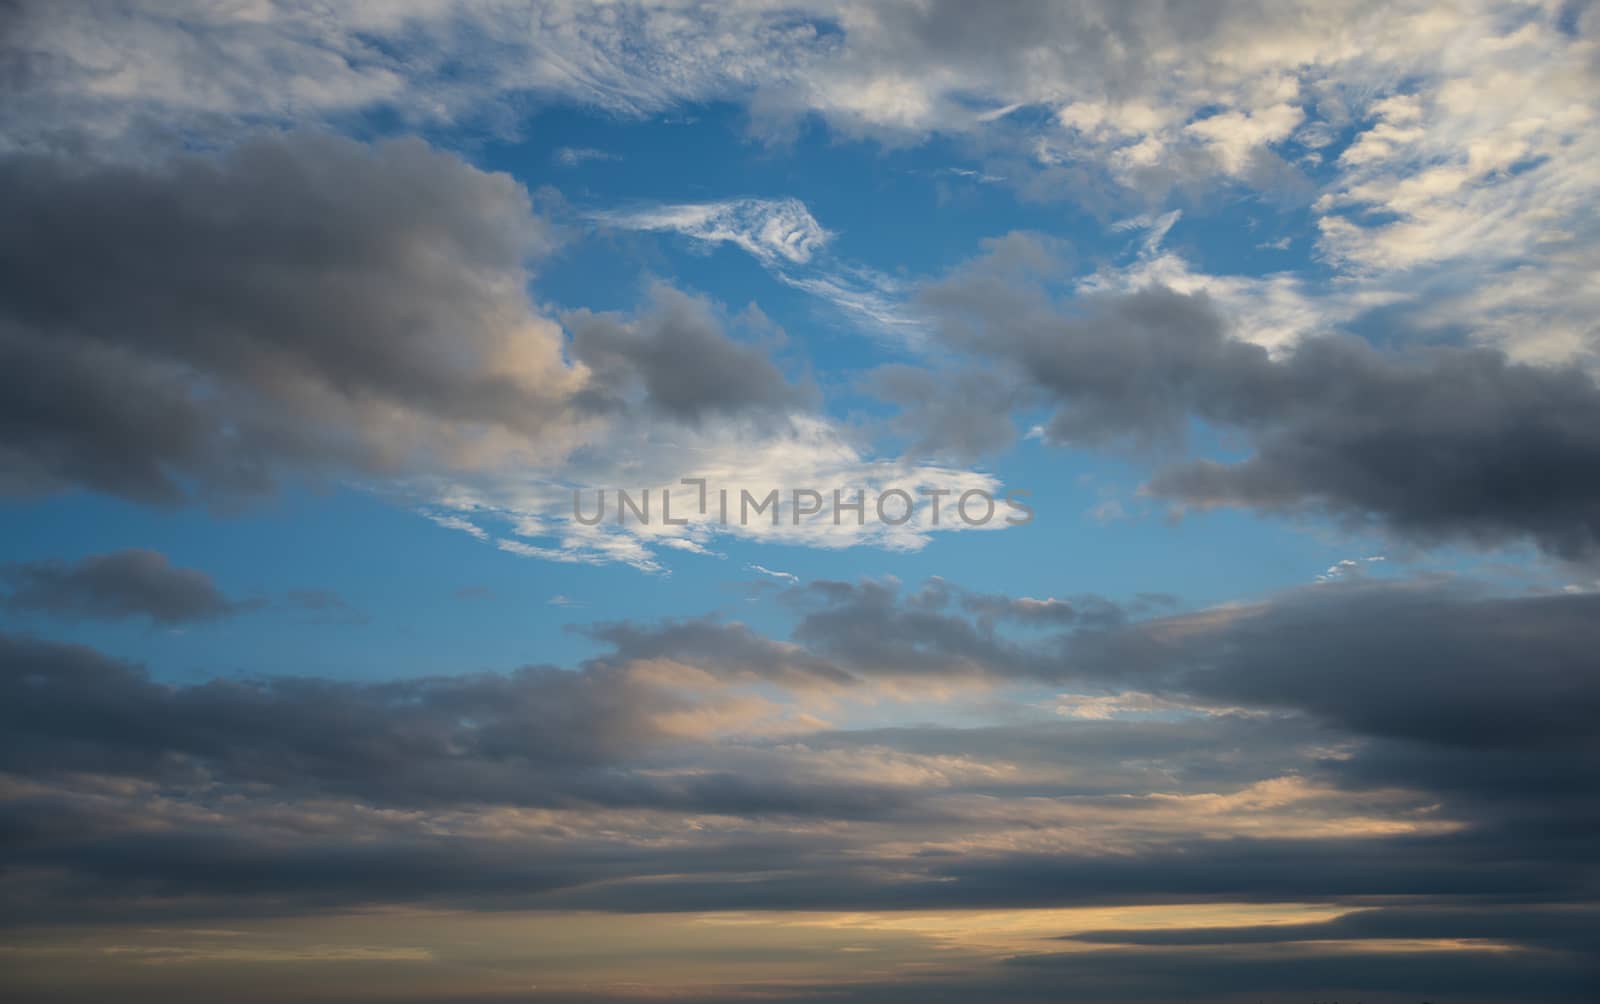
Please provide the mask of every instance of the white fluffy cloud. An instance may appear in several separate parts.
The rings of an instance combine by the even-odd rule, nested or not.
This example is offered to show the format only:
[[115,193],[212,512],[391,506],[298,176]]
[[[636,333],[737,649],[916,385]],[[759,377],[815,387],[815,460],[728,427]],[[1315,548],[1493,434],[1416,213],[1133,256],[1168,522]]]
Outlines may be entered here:
[[[1008,488],[992,475],[956,467],[876,456],[825,417],[796,413],[775,424],[725,420],[702,426],[690,437],[683,428],[663,423],[616,422],[604,437],[557,468],[497,471],[491,476],[415,485],[412,489],[439,500],[436,522],[494,542],[503,550],[530,557],[591,564],[621,562],[649,571],[666,571],[663,550],[712,554],[720,537],[828,548],[862,545],[894,550],[919,550],[939,532],[1006,529],[1008,516],[1021,516],[1003,500]],[[637,504],[649,489],[649,522],[622,512],[616,494],[620,488]],[[970,499],[966,514],[974,521],[989,514],[983,496],[996,500],[993,516],[976,526],[963,520],[957,508],[964,492],[981,492]],[[821,510],[795,519],[795,489],[816,491],[799,504]],[[847,505],[864,497],[865,513],[833,509],[835,490]],[[601,489],[605,494],[604,518],[591,527],[573,516],[594,519]],[[682,479],[704,479],[707,495],[706,511],[699,511],[699,487]],[[661,502],[663,490],[671,491],[670,516],[683,524],[667,523]],[[776,489],[779,511],[760,507]],[[912,504],[910,520],[900,523],[908,498]]]

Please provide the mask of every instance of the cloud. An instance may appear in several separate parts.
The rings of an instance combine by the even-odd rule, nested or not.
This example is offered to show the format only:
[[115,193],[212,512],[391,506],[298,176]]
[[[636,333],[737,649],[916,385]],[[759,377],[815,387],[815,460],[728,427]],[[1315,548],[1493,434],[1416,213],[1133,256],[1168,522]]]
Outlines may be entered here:
[[856,682],[856,677],[824,657],[819,657],[798,645],[769,639],[740,624],[704,619],[695,619],[644,625],[627,622],[605,623],[584,627],[583,633],[612,647],[615,653],[601,658],[602,664],[648,663],[657,660],[670,660],[727,679],[754,679],[783,682],[799,688],[828,685],[846,685]]
[[1068,646],[1067,666],[1168,694],[1182,694],[1256,707],[1293,708],[1360,734],[1478,750],[1587,748],[1590,744],[1583,719],[1594,712],[1596,674],[1584,654],[1594,641],[1590,618],[1595,612],[1585,595],[1509,598],[1486,595],[1449,583],[1356,581],[1292,590],[1264,604],[1220,608],[1080,633]]
[[1263,346],[1276,353],[1289,350],[1302,339],[1321,334],[1406,298],[1407,294],[1391,286],[1346,283],[1330,286],[1304,271],[1275,272],[1262,275],[1208,273],[1163,245],[1183,217],[1179,209],[1154,217],[1146,215],[1114,223],[1113,231],[1143,232],[1134,248],[1132,259],[1124,264],[1103,266],[1073,282],[1073,291],[1081,296],[1128,295],[1156,285],[1184,294],[1205,294],[1229,320],[1234,337]]
[[1514,933],[1520,943],[1557,947],[1579,947],[1582,932],[1592,920],[1590,909],[1469,909],[1407,908],[1402,906],[1378,909],[1354,910],[1325,921],[1301,924],[1277,924],[1254,927],[1194,928],[1169,930],[1099,930],[1072,935],[1071,940],[1096,943],[1132,945],[1210,945],[1281,944],[1308,941],[1423,940],[1502,939]]
[[1255,426],[1256,455],[1235,465],[1201,460],[1157,473],[1150,490],[1198,506],[1245,505],[1271,511],[1318,507],[1336,514],[1376,515],[1397,533],[1426,543],[1453,537],[1486,544],[1528,537],[1552,555],[1577,560],[1593,554],[1600,543],[1600,510],[1596,486],[1587,476],[1597,445],[1584,432],[1589,415],[1600,415],[1600,390],[1588,374],[1574,367],[1540,368],[1509,362],[1498,350],[1444,349],[1394,358],[1353,340],[1328,338],[1304,343],[1271,379],[1282,390],[1298,386],[1304,395],[1245,427]]
[[1134,691],[1108,695],[1093,695],[1063,694],[1054,699],[1052,706],[1056,713],[1072,718],[1095,720],[1109,720],[1125,714],[1147,714],[1171,711],[1187,711],[1195,709],[1193,705]]
[[[1407,543],[1533,544],[1563,560],[1600,552],[1600,397],[1595,384],[1596,6],[1498,3],[1132,5],[1094,0],[995,12],[969,4],[323,4],[266,5],[10,4],[0,67],[0,394],[0,494],[94,491],[144,503],[233,505],[316,479],[387,491],[438,524],[511,554],[666,571],[733,541],[911,550],[964,525],[939,508],[899,527],[815,519],[726,528],[699,510],[685,476],[728,490],[1002,490],[998,477],[958,466],[1011,446],[1020,419],[1050,446],[1127,451],[1152,469],[1146,492],[1181,509],[1229,505],[1378,526]],[[1170,597],[1107,598],[954,583],[801,579],[738,557],[783,604],[745,624],[714,616],[585,624],[585,662],[418,678],[368,664],[340,676],[184,681],[79,645],[0,635],[0,821],[8,963],[36,997],[331,999],[342,995],[621,1000],[652,991],[689,999],[1026,1000],[1322,999],[1588,1000],[1592,998],[1600,593],[1526,594],[1450,579],[1396,579],[1350,557],[1301,588],[1181,613]],[[1074,199],[1128,249],[1078,275],[1048,238],[1018,233],[988,243],[982,259],[926,285],[840,259],[841,237],[796,199],[724,199],[623,208],[602,221],[747,253],[776,280],[921,354],[867,378],[868,391],[901,407],[896,459],[826,412],[769,325],[663,284],[627,310],[549,313],[526,290],[558,236],[517,183],[417,141],[358,144],[325,133],[412,128],[462,144],[514,136],[545,105],[601,109],[612,121],[729,106],[755,139],[782,143],[815,126],[889,150],[933,140],[1027,200]],[[10,565],[8,609],[57,617],[208,623],[255,605],[150,551]],[[1167,246],[1245,206],[1311,222],[1311,266],[1292,273],[1214,274]],[[673,489],[678,525],[588,527],[569,516],[573,488]],[[272,602],[312,619],[358,617],[335,592],[304,588]],[[235,949],[188,950],[173,934],[270,923]],[[240,981],[217,962],[284,963],[299,974]],[[316,928],[355,925],[362,940],[311,944]],[[718,947],[662,967],[662,951],[692,941]],[[576,145],[555,152],[555,168],[610,155]],[[571,944],[608,946],[598,979]]]
[[1191,506],[1241,505],[1269,511],[1318,511],[1352,519],[1374,519],[1399,536],[1426,543],[1454,539],[1489,544],[1529,538],[1557,557],[1583,558],[1600,545],[1600,487],[1587,476],[1600,454],[1600,441],[1585,432],[1600,418],[1600,389],[1586,372],[1573,366],[1539,367],[1514,362],[1497,350],[1473,347],[1382,350],[1357,337],[1329,334],[1304,337],[1274,352],[1240,338],[1213,298],[1153,286],[1129,293],[1090,294],[1062,304],[1028,274],[984,261],[923,291],[944,342],[1009,376],[990,396],[1037,400],[1054,409],[1042,433],[1054,445],[1168,451],[1183,447],[1192,419],[1246,433],[1255,453],[1238,463],[1201,459],[1158,467],[1146,490]]
[[620,156],[597,148],[563,146],[557,150],[553,156],[554,161],[560,166],[568,168],[574,168],[590,162],[618,161],[622,159]]
[[824,260],[824,253],[834,234],[821,226],[803,203],[794,198],[772,199],[743,199],[712,203],[665,205],[596,213],[593,218],[607,225],[637,230],[678,232],[707,247],[728,242],[742,249],[767,268],[778,281],[824,301],[841,313],[872,331],[914,343],[921,335],[921,323],[904,308],[905,293],[902,283],[890,276],[863,266]]
[[1375,563],[1387,561],[1386,556],[1370,556],[1360,559],[1342,559],[1330,566],[1322,573],[1317,576],[1316,580],[1322,582],[1334,581],[1350,577],[1363,576],[1367,570],[1366,566]]
[[[922,611],[943,611],[953,603],[976,618],[981,627],[991,628],[999,621],[1010,621],[1025,626],[1044,627],[1069,625],[1085,617],[1098,622],[1105,619],[1120,620],[1123,612],[1116,605],[1097,597],[1087,596],[1070,601],[1053,598],[1013,597],[1001,594],[970,592],[935,575],[929,578],[918,591],[907,598],[906,603],[910,608]],[[824,589],[824,595],[835,601],[850,594],[836,583]]]
[[759,574],[794,584],[800,583],[798,577],[791,573],[779,570],[771,569],[759,564],[751,563],[746,568]]
[[6,433],[0,444],[0,486],[15,494],[80,486],[141,501],[174,504],[192,494],[227,500],[267,493],[286,475],[389,474],[414,466],[471,467],[495,455],[560,453],[576,438],[567,409],[581,378],[561,361],[561,331],[534,311],[524,292],[526,259],[550,243],[549,231],[532,213],[525,192],[507,176],[487,174],[413,139],[368,146],[323,135],[255,139],[219,157],[184,155],[160,165],[121,166],[37,156],[10,156],[0,163],[5,210],[14,222],[0,242],[0,354],[12,379],[3,396]]
[[[1199,14],[1163,9],[1131,12],[1105,0],[1084,0],[989,22],[956,4],[898,5],[869,10],[831,3],[683,9],[670,3],[642,3],[604,12],[554,1],[504,7],[424,4],[328,11],[314,5],[286,2],[251,18],[197,4],[155,14],[134,6],[90,16],[46,3],[21,4],[10,36],[19,94],[0,124],[15,146],[141,146],[164,139],[156,122],[187,134],[228,135],[255,125],[325,125],[380,110],[413,127],[448,125],[514,134],[532,105],[576,105],[632,118],[721,101],[742,105],[758,133],[783,138],[814,117],[842,136],[868,136],[893,147],[944,135],[970,139],[1027,192],[1062,198],[1092,186],[1155,192],[1228,180],[1281,189],[1295,173],[1289,162],[1312,152],[1355,171],[1335,189],[1341,197],[1398,158],[1417,164],[1490,164],[1489,149],[1515,160],[1551,157],[1561,178],[1589,185],[1581,143],[1590,117],[1582,100],[1594,81],[1584,39],[1593,15],[1483,1],[1442,11],[1424,2],[1346,7],[1234,0]],[[1348,127],[1403,108],[1414,117],[1339,150],[1333,143]],[[1398,82],[1440,97],[1413,107]],[[107,29],[128,42],[114,50],[99,43]],[[1488,179],[1505,193],[1522,188],[1514,178]],[[1429,33],[1448,32],[1455,45],[1428,45]],[[1531,106],[1512,96],[1538,94]]]
[[978,366],[955,368],[940,372],[921,365],[889,364],[873,369],[866,383],[875,396],[898,407],[890,427],[907,441],[907,455],[945,457],[970,463],[1007,450],[1016,440],[1016,428],[1012,413],[1024,402],[1013,382],[990,370]]
[[583,398],[604,410],[620,410],[618,399],[626,399],[637,385],[648,408],[693,424],[714,413],[784,413],[806,407],[810,396],[804,389],[791,386],[763,350],[730,339],[709,303],[658,283],[650,289],[648,306],[632,321],[617,313],[568,312],[561,320],[571,333],[571,355],[587,367],[591,377]]
[[11,564],[0,570],[0,576],[10,588],[3,601],[8,609],[69,619],[123,619],[139,617],[168,627],[219,620],[260,606],[260,601],[234,601],[223,594],[206,572],[173,566],[165,555],[151,550],[130,549],[86,557],[76,562],[53,560]]
[[[843,490],[942,483],[995,488],[994,479],[953,469],[878,460],[815,410],[814,389],[790,383],[768,357],[773,331],[749,310],[730,321],[714,304],[659,284],[633,314],[568,311],[560,324],[536,310],[526,294],[530,263],[554,241],[519,184],[411,139],[368,146],[326,136],[301,134],[252,140],[222,154],[129,165],[20,154],[0,159],[15,224],[0,241],[0,360],[12,382],[0,405],[0,492],[32,496],[81,487],[150,504],[234,506],[274,492],[285,483],[339,479],[415,500],[434,522],[490,539],[471,513],[498,510],[525,528],[570,512],[572,484],[640,490],[700,475],[734,490],[808,484]],[[550,544],[495,537],[509,551],[559,560],[618,561],[659,569],[649,538],[669,548],[703,550],[712,532],[703,519],[697,529],[657,528],[639,534],[564,528]],[[810,522],[775,531],[829,547],[872,541],[918,547],[927,537],[920,524],[862,532]],[[804,256],[817,240],[762,224],[748,236],[777,258]],[[618,470],[629,452],[646,458],[644,469]],[[756,331],[767,344],[731,335],[740,328]]]
[[[7,636],[0,643],[11,737],[6,769],[53,768],[193,781],[209,773],[233,783],[254,783],[412,804],[463,798],[531,804],[556,804],[579,795],[578,773],[673,740],[672,714],[695,705],[689,695],[675,696],[619,664],[580,673],[534,666],[509,675],[461,676],[368,685],[304,678],[251,681],[222,680],[173,691],[139,669],[85,648]],[[630,803],[641,795],[619,790],[616,796]],[[575,772],[570,784],[556,777],[562,771]]]
[[1350,123],[1357,133],[1339,155],[1337,177],[1315,204],[1318,250],[1349,275],[1374,286],[1399,287],[1409,294],[1418,324],[1498,346],[1526,362],[1592,361],[1599,345],[1591,322],[1596,304],[1591,285],[1574,279],[1600,236],[1594,205],[1600,188],[1593,93],[1597,66],[1584,52],[1593,45],[1594,11],[1574,12],[1570,27],[1558,17],[1526,19],[1496,31],[1474,32],[1489,11],[1463,13],[1464,46],[1440,53],[1431,74],[1373,98]]
[[629,229],[671,231],[707,244],[732,243],[766,264],[805,265],[826,246],[832,235],[817,222],[803,203],[794,198],[768,199],[747,198],[717,202],[665,205],[597,214],[596,218],[604,223]]
[[[910,957],[959,959],[951,978],[1021,996],[1067,973],[1115,999],[1168,1000],[1186,980],[1222,992],[1318,992],[1357,972],[1363,994],[1408,992],[1459,970],[1497,987],[1521,980],[1553,1000],[1580,1000],[1594,775],[1593,596],[1510,597],[1448,581],[1330,583],[1194,613],[1148,617],[1083,597],[1065,601],[978,593],[938,579],[907,592],[886,583],[815,582],[784,594],[798,619],[787,641],[718,618],[592,624],[585,630],[605,651],[577,667],[359,682],[287,677],[175,685],[82,646],[0,637],[0,823],[7,842],[6,894],[15,916],[133,935],[153,924],[240,928],[272,918],[313,925],[384,906],[451,912],[456,924],[533,909],[548,918],[671,911],[675,925],[737,910],[742,925],[774,924],[803,910],[809,925],[848,924],[861,940],[879,923],[919,925],[936,912],[947,930]],[[851,990],[918,999],[917,981],[883,976]],[[1035,934],[1008,938],[970,911],[1000,911]],[[1271,903],[1286,916],[1268,926],[1248,904]],[[890,700],[916,715],[884,723]],[[966,672],[984,688],[939,686]],[[879,685],[898,675],[918,682],[900,690]],[[362,944],[388,943],[370,926]]]
[[[793,592],[790,600],[806,610],[793,637],[852,672],[864,676],[981,678],[991,675],[1018,678],[1053,676],[1060,669],[1048,647],[1019,643],[995,631],[996,615],[1028,617],[1042,608],[993,597],[963,595],[963,605],[980,615],[974,619],[942,609],[951,588],[937,580],[902,604],[897,582],[865,580],[858,584],[818,579]],[[1060,619],[1067,615],[1045,604],[1048,619]]]
[[[709,554],[720,537],[833,549],[863,545],[899,551],[918,550],[940,533],[1002,531],[1016,512],[1005,503],[1006,490],[995,476],[950,465],[874,456],[844,427],[820,415],[802,412],[775,414],[759,409],[744,415],[712,414],[689,428],[667,420],[611,420],[595,441],[605,447],[577,452],[558,467],[501,470],[485,476],[432,481],[414,488],[453,510],[452,517],[509,552],[539,559],[579,563],[623,562],[653,573],[664,570],[663,550]],[[968,491],[986,492],[997,501],[994,519],[974,525],[964,522],[955,508]],[[898,518],[903,502],[898,492],[912,500],[911,519],[899,524],[876,517],[876,500],[883,497],[890,519]],[[621,508],[619,489],[638,507],[649,489],[651,517],[647,522]],[[798,502],[815,501],[795,492],[820,492],[823,508],[797,517]],[[663,493],[670,493],[670,524],[664,516]],[[705,506],[701,508],[700,486],[682,480],[704,480]],[[970,503],[974,520],[985,514],[982,504]],[[849,509],[860,497],[866,507],[859,516]],[[757,510],[775,490],[778,504]]]
[[305,614],[314,622],[336,624],[362,624],[369,620],[368,615],[352,604],[336,591],[324,588],[302,588],[288,591],[283,602],[289,607]]

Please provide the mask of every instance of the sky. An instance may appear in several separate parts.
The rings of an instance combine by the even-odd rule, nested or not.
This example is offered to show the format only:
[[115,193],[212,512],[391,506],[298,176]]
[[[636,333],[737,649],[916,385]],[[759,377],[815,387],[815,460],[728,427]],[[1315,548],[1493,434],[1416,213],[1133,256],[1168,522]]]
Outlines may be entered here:
[[720,1002],[1581,1002],[1596,998],[1600,756],[1600,5],[1558,2],[612,3],[20,2],[0,8],[0,999],[21,1001]]

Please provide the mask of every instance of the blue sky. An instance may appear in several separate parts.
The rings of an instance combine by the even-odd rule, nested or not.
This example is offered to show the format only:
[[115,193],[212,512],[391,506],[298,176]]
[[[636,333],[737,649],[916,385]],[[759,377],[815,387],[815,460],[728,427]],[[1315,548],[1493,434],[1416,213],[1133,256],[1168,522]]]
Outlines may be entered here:
[[[1327,520],[1213,511],[1172,518],[1160,504],[1138,499],[1142,465],[1108,451],[1062,453],[1025,440],[977,465],[1033,496],[1035,523],[978,540],[948,533],[913,551],[719,541],[714,555],[677,555],[649,574],[625,564],[553,565],[445,534],[398,499],[360,487],[326,484],[219,513],[202,508],[163,512],[94,497],[54,498],[10,512],[19,543],[15,558],[89,555],[131,542],[202,564],[234,593],[272,595],[313,585],[338,591],[365,621],[320,623],[289,611],[263,610],[244,622],[156,637],[141,627],[118,626],[120,639],[164,668],[174,663],[252,675],[275,672],[285,663],[334,674],[446,672],[467,651],[483,668],[529,659],[569,662],[593,648],[561,626],[593,619],[688,617],[715,606],[733,617],[771,625],[775,616],[743,600],[751,563],[811,579],[897,576],[913,584],[935,573],[984,589],[1039,594],[1169,592],[1188,605],[1203,605],[1307,582],[1341,559],[1384,548],[1377,536],[1345,533]],[[656,281],[709,300],[731,315],[753,304],[782,334],[759,333],[789,376],[817,383],[828,418],[880,440],[883,454],[911,445],[878,427],[894,411],[863,385],[875,366],[915,363],[925,352],[828,301],[789,286],[738,245],[667,232],[635,232],[594,222],[606,214],[744,198],[773,202],[793,198],[828,235],[817,271],[871,268],[914,291],[979,255],[984,241],[1021,231],[1056,240],[1068,282],[1098,270],[1125,268],[1139,256],[1145,232],[1105,208],[1023,198],[960,144],[938,139],[904,150],[832,136],[821,123],[804,123],[780,145],[750,136],[748,115],[736,105],[690,106],[657,122],[564,108],[532,113],[515,139],[444,133],[433,142],[456,146],[481,168],[506,173],[552,211],[561,242],[528,285],[547,310],[633,311]],[[1291,202],[1226,187],[1203,200],[1178,199],[1181,214],[1161,242],[1197,270],[1246,279],[1289,273],[1305,285],[1327,284],[1333,272],[1314,256],[1304,198]],[[306,568],[305,552],[328,554],[329,568]],[[1037,410],[1013,419],[1024,432]],[[404,573],[421,565],[431,570],[420,580]],[[634,491],[655,485],[599,484]],[[1288,248],[1263,247],[1288,235]],[[251,639],[240,653],[237,632]]]

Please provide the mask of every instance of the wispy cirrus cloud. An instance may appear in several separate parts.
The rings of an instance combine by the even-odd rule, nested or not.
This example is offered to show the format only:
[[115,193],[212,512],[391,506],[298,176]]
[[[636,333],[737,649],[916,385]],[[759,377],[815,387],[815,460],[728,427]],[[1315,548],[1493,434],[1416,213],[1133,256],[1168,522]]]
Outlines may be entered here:
[[596,212],[592,218],[604,224],[636,230],[678,233],[701,245],[733,244],[751,255],[771,272],[778,281],[824,300],[853,321],[876,333],[913,341],[920,336],[922,322],[906,309],[904,283],[865,265],[840,262],[825,253],[834,235],[820,224],[801,200],[788,197],[776,199],[743,199],[719,202],[653,206]]
[[747,198],[715,202],[674,204],[608,211],[593,214],[598,221],[627,229],[676,232],[704,244],[732,243],[766,264],[807,265],[833,236],[817,222],[803,203],[793,198],[765,199]]
[[618,161],[622,159],[619,155],[593,147],[580,147],[564,146],[557,149],[553,155],[554,162],[560,166],[568,168],[576,168],[586,163],[595,162]]

